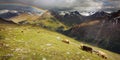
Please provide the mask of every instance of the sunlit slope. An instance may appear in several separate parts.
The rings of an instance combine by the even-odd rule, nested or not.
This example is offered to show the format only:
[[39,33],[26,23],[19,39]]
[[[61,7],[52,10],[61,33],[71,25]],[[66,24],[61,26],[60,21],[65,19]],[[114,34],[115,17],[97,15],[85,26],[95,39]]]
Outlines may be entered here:
[[47,11],[43,14],[37,19],[33,21],[31,20],[27,20],[26,22],[30,23],[28,24],[36,25],[46,28],[50,30],[56,30],[62,27],[62,30],[64,30],[68,29],[68,27],[57,19],[50,13],[52,12]]
[[33,21],[39,18],[41,16],[36,14],[32,14],[23,13],[23,14],[18,15],[20,16],[16,16],[9,19],[15,23],[18,23],[22,21],[26,21],[29,20]]
[[21,13],[16,16],[12,17],[8,19],[3,19],[6,21],[10,20],[9,21],[10,23],[10,21],[16,24],[28,24],[40,26],[44,28],[46,28],[50,30],[57,30],[59,28],[63,28],[60,30],[64,30],[68,28],[67,26],[66,26],[52,15],[49,11],[45,10],[40,13],[30,13],[32,12],[25,13]]
[[[72,39],[61,34],[59,34],[55,32],[49,31],[39,27],[35,27],[26,25],[23,26],[11,24],[0,24],[0,60],[104,60],[104,59],[94,54],[89,53],[81,50],[79,47],[80,44],[82,44],[78,42],[73,39]],[[106,60],[117,60],[119,57],[119,55],[103,50],[101,51],[103,51],[107,53],[108,55],[108,59]],[[61,41],[62,39],[66,39],[70,40],[71,43],[69,44],[67,44]],[[96,49],[100,50],[102,49],[97,48]]]

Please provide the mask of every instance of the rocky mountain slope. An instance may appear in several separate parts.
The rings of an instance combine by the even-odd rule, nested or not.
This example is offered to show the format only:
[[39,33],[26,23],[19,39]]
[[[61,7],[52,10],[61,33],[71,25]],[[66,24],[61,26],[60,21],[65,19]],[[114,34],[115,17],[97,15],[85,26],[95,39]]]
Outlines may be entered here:
[[96,18],[94,19],[94,16],[96,16],[96,14],[92,15],[93,20],[92,18],[92,20],[83,21],[85,22],[76,25],[70,29],[65,32],[65,34],[70,35],[68,36],[76,37],[76,39],[81,40],[85,41],[83,42],[88,42],[92,44],[97,45],[101,47],[105,48],[112,51],[120,53],[120,48],[119,50],[120,46],[120,37],[119,39],[120,33],[120,11],[116,11],[118,12],[114,12],[108,15],[104,16],[106,14],[100,16],[103,16],[103,19],[102,17],[100,18]]
[[[78,11],[61,11],[63,12],[55,11],[51,11],[53,15],[54,16],[58,19],[60,19],[58,20],[69,26],[73,26],[77,24],[83,23],[83,22],[91,20],[95,20],[99,19],[100,20],[104,19],[110,15],[109,13],[102,11],[98,11],[100,12],[93,13],[90,15],[86,16],[81,13]],[[90,14],[89,12],[88,14]]]

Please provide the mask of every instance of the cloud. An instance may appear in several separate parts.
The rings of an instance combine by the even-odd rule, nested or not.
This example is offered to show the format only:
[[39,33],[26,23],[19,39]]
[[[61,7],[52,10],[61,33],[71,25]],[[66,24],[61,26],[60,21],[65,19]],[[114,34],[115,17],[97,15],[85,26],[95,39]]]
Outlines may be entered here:
[[102,3],[101,2],[97,2],[93,0],[37,0],[35,1],[34,2],[34,3],[46,8],[50,9],[53,8],[60,8],[58,9],[66,8],[76,10],[83,10],[87,11],[92,10],[98,10],[102,8]]
[[101,0],[101,1],[103,4],[103,6],[101,10],[112,11],[119,10],[120,8],[120,0]]
[[72,10],[87,11],[93,11],[106,10],[106,11],[109,10],[107,11],[112,10],[116,10],[120,9],[120,3],[119,5],[120,1],[120,0],[0,0],[0,2],[18,2],[28,4],[34,5],[40,7],[47,9],[52,9],[57,8],[62,10],[63,8],[63,10],[68,9]]
[[45,8],[50,8],[48,9],[53,8],[69,8],[73,7],[75,2],[77,1],[75,0],[37,0],[33,2],[35,3],[33,4],[39,5]]

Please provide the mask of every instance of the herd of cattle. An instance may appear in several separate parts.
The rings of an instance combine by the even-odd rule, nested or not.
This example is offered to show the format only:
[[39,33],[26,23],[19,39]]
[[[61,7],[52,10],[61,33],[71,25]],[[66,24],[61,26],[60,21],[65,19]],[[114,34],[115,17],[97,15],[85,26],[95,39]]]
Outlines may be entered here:
[[[93,49],[92,47],[86,46],[82,44],[83,45],[81,45],[78,47],[84,51],[97,54],[99,56],[105,59],[107,59],[108,58],[106,53],[103,52],[98,50]],[[63,42],[67,44],[70,44],[71,42],[67,39],[62,39],[62,43]],[[25,31],[20,31],[23,33]],[[61,37],[57,38],[60,39],[60,38]]]
[[[78,47],[84,51],[96,54],[101,57],[105,59],[107,59],[108,58],[106,53],[103,52],[98,50],[93,49],[92,47],[86,46],[82,44],[83,45],[81,45]],[[71,42],[67,39],[62,39],[62,42],[66,43],[67,44],[73,43]],[[24,31],[21,31],[22,34]],[[59,37],[59,39],[60,39],[60,38]]]
[[[81,44],[79,48],[83,50],[84,51],[96,54],[104,59],[107,59],[108,58],[106,53],[103,52],[98,50],[93,49],[92,47],[86,46],[82,44],[82,46]],[[70,41],[67,39],[64,39],[61,41],[67,44],[70,44]]]
[[[78,47],[84,51],[97,54],[99,56],[105,59],[107,59],[108,58],[106,53],[103,52],[98,50],[93,49],[92,47],[86,46],[82,44],[83,45],[81,45]],[[61,39],[63,40],[61,41],[67,44],[73,43],[71,42],[67,39]],[[21,33],[24,33],[24,31],[21,31]],[[1,42],[0,45],[1,47]],[[59,39],[60,39],[60,38],[59,37]]]

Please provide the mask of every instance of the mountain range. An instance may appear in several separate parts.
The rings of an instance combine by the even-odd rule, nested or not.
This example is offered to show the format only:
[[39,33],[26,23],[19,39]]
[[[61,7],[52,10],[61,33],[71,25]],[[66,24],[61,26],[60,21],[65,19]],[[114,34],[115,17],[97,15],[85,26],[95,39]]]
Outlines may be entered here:
[[0,18],[2,18],[8,21],[13,21],[14,23],[18,23],[22,21],[29,20],[35,20],[39,18],[44,12],[39,13],[31,12],[27,12],[14,10],[0,10]]
[[[34,24],[43,26],[43,24],[45,28],[52,28],[55,23],[56,26],[53,27],[57,28],[56,27],[58,28],[54,30],[56,30],[63,33],[64,34],[68,36],[73,37],[78,40],[80,41],[87,42],[91,44],[96,45],[103,48],[119,53],[120,53],[120,49],[119,49],[120,44],[118,43],[120,43],[119,39],[120,33],[120,10],[116,12],[109,13],[102,11],[97,12],[88,16],[85,16],[80,13],[81,12],[75,11],[65,11],[61,12],[57,11],[50,11],[46,12],[46,10],[40,10],[43,12],[32,12],[36,10],[32,10],[35,8],[30,9],[28,9],[32,11],[29,11],[25,9],[25,11],[23,10],[17,10],[11,9],[7,10],[2,8],[2,10],[0,10],[0,17],[1,19],[6,21],[10,21],[14,23],[25,23],[27,19],[27,23],[29,21],[33,21],[32,23]],[[70,27],[68,28],[70,29],[65,29],[64,31],[64,27],[65,25]],[[60,24],[60,26],[58,25],[57,27],[57,23],[58,24]],[[51,23],[56,22],[53,24]],[[47,24],[48,23],[50,24]]]
[[[120,9],[119,11],[110,13],[101,12],[97,12],[94,14],[86,17],[84,16],[79,15],[79,17],[84,17],[80,19],[79,20],[79,21],[77,21],[77,24],[71,27],[71,28],[64,32],[64,34],[65,34],[72,37],[76,38],[76,39],[81,41],[82,40],[85,42],[87,42],[91,44],[99,46],[103,48],[105,48],[112,51],[120,53],[120,48],[119,50],[120,46],[119,48],[120,44],[120,37],[119,39],[120,33]],[[73,21],[75,21],[74,19],[73,17]],[[76,17],[78,16],[73,15]],[[63,17],[66,18],[68,17]],[[78,22],[81,21],[83,22]],[[72,21],[71,23],[73,23]]]
[[[52,11],[53,15],[62,22],[69,26],[73,26],[74,25],[79,24],[86,21],[100,19],[104,19],[110,15],[111,14],[103,11],[93,12],[95,13],[91,12],[93,13],[89,12],[88,14],[90,15],[87,16],[84,15],[78,11],[66,11],[68,12],[64,11],[60,12],[54,11]],[[91,13],[92,14],[90,14],[90,13]],[[69,22],[69,23],[68,24],[68,22]]]

